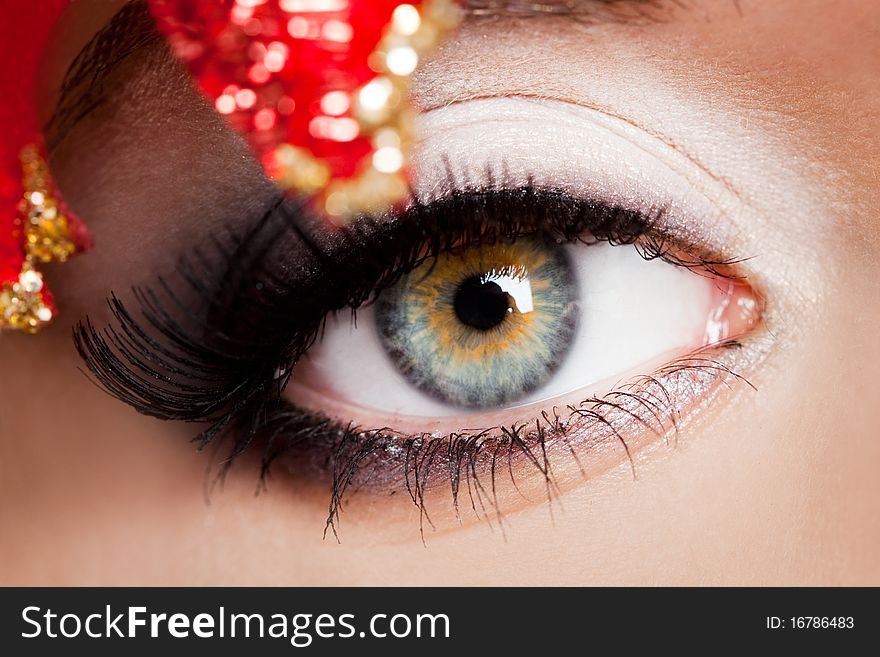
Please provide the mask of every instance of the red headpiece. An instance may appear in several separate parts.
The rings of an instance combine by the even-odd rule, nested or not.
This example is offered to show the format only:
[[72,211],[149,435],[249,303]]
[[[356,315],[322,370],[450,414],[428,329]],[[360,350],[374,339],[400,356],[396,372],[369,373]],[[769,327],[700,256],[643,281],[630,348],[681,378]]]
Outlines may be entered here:
[[38,66],[52,27],[70,0],[44,0],[24,3],[13,0],[0,0],[0,13],[3,23],[0,45],[0,61],[8,63],[0,68],[0,180],[0,327],[34,331],[50,321],[54,315],[52,299],[37,268],[40,263],[63,260],[88,246],[88,236],[77,219],[67,211],[57,194],[40,153],[41,133],[37,120],[35,101]]
[[220,2],[202,2],[198,0],[148,0],[155,17],[180,58],[186,62],[204,92],[239,131],[246,135],[269,175],[284,188],[315,195],[320,211],[332,217],[345,218],[354,214],[384,209],[405,195],[405,173],[411,133],[412,114],[407,99],[408,80],[419,62],[458,20],[455,0],[224,0]]
[[[407,100],[408,80],[420,61],[458,20],[458,8],[455,0],[147,0],[158,25],[218,112],[248,139],[268,174],[284,189],[313,196],[318,211],[340,221],[362,212],[380,212],[406,197],[406,180],[413,114]],[[40,133],[33,101],[39,60],[52,27],[70,0],[42,0],[35,2],[0,0],[0,15],[4,23],[0,52],[5,62],[15,61],[17,66],[1,68],[0,141],[0,328],[38,329],[55,315],[51,299],[35,266],[42,262],[64,259],[88,246],[88,238],[81,224],[63,206],[39,152]]]

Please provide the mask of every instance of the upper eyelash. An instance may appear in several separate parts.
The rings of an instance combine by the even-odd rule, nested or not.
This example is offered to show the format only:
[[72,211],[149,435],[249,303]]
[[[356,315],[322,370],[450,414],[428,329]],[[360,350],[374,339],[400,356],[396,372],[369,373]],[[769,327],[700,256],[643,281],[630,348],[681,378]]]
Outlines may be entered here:
[[[336,234],[314,232],[305,201],[279,201],[244,236],[229,235],[210,244],[211,253],[199,249],[180,263],[180,283],[159,279],[156,287],[133,289],[141,320],[114,294],[108,301],[116,324],[98,330],[88,318],[74,329],[75,345],[91,373],[109,393],[145,414],[163,419],[209,424],[196,438],[200,447],[227,435],[234,437],[227,467],[252,444],[265,426],[298,358],[314,343],[329,312],[362,306],[424,261],[459,244],[477,244],[525,236],[564,241],[583,240],[635,245],[645,259],[659,258],[676,265],[721,276],[734,277],[729,268],[738,261],[690,255],[662,232],[664,210],[658,209],[652,216],[576,198],[562,192],[530,188],[462,190],[425,204],[414,200],[402,217],[363,218]],[[288,253],[277,263],[266,254],[292,238],[308,249],[313,265],[305,274],[291,275]]]

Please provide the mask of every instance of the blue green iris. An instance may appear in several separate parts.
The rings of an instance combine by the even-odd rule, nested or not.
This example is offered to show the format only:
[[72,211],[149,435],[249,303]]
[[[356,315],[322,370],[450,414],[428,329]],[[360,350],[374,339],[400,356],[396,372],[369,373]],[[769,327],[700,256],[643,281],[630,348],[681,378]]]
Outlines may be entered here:
[[560,366],[574,338],[579,313],[577,283],[564,247],[530,240],[520,242],[471,247],[442,255],[416,269],[394,287],[382,293],[376,304],[376,321],[381,340],[394,364],[415,387],[439,400],[461,407],[486,409],[513,403],[542,386]]

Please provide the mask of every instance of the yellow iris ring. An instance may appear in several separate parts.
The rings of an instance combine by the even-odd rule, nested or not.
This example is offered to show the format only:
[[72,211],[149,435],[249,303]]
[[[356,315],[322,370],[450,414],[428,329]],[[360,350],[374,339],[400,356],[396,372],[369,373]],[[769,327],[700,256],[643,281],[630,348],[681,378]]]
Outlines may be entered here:
[[[487,331],[476,331],[461,322],[454,309],[449,288],[452,281],[456,288],[465,280],[495,272],[529,279],[529,272],[537,270],[546,264],[546,255],[535,248],[521,243],[467,249],[459,254],[443,254],[429,275],[415,283],[410,289],[412,295],[420,300],[424,307],[438,309],[429,315],[428,326],[438,341],[442,350],[449,353],[452,361],[477,361],[510,349],[511,345],[528,343],[533,334],[533,324],[539,308],[527,313],[511,312],[503,323]],[[533,296],[540,298],[540,292],[547,287],[547,280],[529,281]]]
[[[401,372],[421,389],[455,405],[486,407],[515,400],[544,382],[556,367],[571,341],[577,318],[576,286],[563,247],[529,240],[470,247],[443,254],[421,266],[395,287],[382,295],[377,304],[377,320],[384,345]],[[508,311],[497,325],[484,330],[465,324],[455,308],[456,297],[465,282],[474,279],[483,281],[502,280],[524,284],[529,290],[528,308],[518,308],[512,295]]]

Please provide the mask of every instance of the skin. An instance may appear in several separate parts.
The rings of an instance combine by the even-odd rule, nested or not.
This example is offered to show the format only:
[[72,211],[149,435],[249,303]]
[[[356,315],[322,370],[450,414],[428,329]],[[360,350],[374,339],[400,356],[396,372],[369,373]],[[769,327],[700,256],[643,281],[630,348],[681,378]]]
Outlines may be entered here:
[[[419,73],[414,96],[425,111],[478,97],[536,96],[565,100],[636,126],[703,171],[731,197],[729,224],[713,228],[733,254],[752,256],[747,279],[766,301],[765,324],[754,338],[763,355],[743,373],[757,390],[737,384],[694,413],[670,446],[657,440],[635,454],[636,479],[626,459],[610,459],[600,475],[584,481],[565,469],[563,492],[550,513],[534,475],[522,485],[531,499],[508,507],[504,535],[471,517],[458,524],[439,511],[439,529],[420,540],[417,510],[396,498],[358,495],[342,515],[341,543],[322,539],[327,492],[296,487],[281,474],[256,496],[256,470],[243,463],[207,496],[206,468],[220,456],[192,448],[193,429],[139,416],[86,381],[70,339],[72,324],[88,314],[98,324],[108,321],[104,298],[173,268],[182,248],[219,226],[223,207],[246,213],[267,203],[271,192],[246,148],[170,68],[131,63],[130,77],[157,76],[167,90],[139,96],[137,103],[112,102],[78,125],[51,154],[56,177],[68,203],[86,219],[98,245],[93,253],[47,272],[63,313],[58,322],[38,337],[2,335],[4,413],[0,422],[0,580],[6,584],[197,584],[378,585],[681,584],[880,585],[880,405],[878,322],[880,318],[880,230],[880,175],[879,5],[869,0],[782,0],[776,2],[704,0],[658,24],[583,26],[562,18],[473,20]],[[43,89],[48,117],[59,81],[79,47],[105,22],[113,3],[82,0],[73,5],[58,52],[51,54]]]

